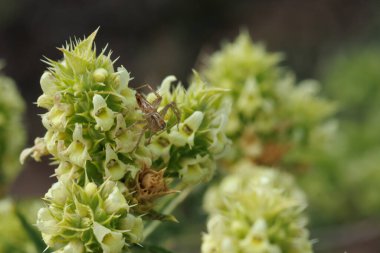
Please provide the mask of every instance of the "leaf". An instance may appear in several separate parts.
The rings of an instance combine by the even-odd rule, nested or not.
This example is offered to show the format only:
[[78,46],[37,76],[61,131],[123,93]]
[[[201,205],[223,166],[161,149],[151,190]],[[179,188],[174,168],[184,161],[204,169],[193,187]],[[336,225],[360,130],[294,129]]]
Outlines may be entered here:
[[29,223],[25,217],[16,206],[15,209],[15,213],[24,229],[25,229],[25,231],[28,235],[31,240],[34,244],[38,252],[50,253],[51,251],[48,249],[46,249],[47,247],[45,243],[43,241],[41,237],[39,232]]
[[149,218],[151,220],[167,221],[170,222],[179,223],[177,219],[176,219],[174,215],[168,214],[163,214],[158,212],[154,210],[150,210],[144,217],[145,218]]

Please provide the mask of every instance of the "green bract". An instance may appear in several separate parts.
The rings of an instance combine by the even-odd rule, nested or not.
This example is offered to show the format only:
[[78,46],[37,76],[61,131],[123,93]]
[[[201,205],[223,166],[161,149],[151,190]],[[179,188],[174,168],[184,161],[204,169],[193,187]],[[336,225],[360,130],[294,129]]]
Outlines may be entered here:
[[[153,209],[158,198],[178,191],[170,188],[181,189],[211,178],[215,165],[215,158],[223,153],[228,142],[224,130],[227,109],[220,102],[221,89],[208,88],[199,80],[195,81],[186,92],[182,85],[170,93],[170,83],[176,79],[171,76],[165,79],[157,95],[152,92],[144,101],[137,103],[137,99],[145,99],[143,95],[128,87],[131,76],[124,67],[115,68],[109,54],[105,54],[105,49],[98,55],[93,45],[96,31],[87,38],[69,43],[59,50],[64,54],[61,61],[46,60],[50,67],[42,76],[40,81],[43,93],[37,100],[37,105],[48,110],[42,117],[42,122],[47,130],[43,138],[36,138],[34,147],[22,151],[21,160],[30,155],[38,161],[42,156],[50,154],[57,167],[55,171],[58,181],[46,195],[47,207],[40,210],[37,224],[48,246],[60,252],[110,252],[115,253],[128,250],[130,245],[141,243],[143,226],[140,216],[150,219],[165,219],[166,216],[158,215]],[[158,109],[153,107],[153,101],[163,95]],[[173,105],[166,114],[160,112],[168,103]],[[176,108],[180,113],[175,114]]]
[[[253,44],[247,33],[242,33],[233,43],[225,44],[222,50],[211,55],[202,71],[207,80],[212,86],[226,88],[232,90],[226,96],[226,100],[232,103],[231,114],[227,129],[229,136],[239,145],[239,149],[234,149],[230,159],[237,159],[243,156],[248,156],[257,163],[267,165],[279,164],[284,156],[291,150],[298,151],[310,146],[309,139],[312,132],[324,123],[325,119],[334,112],[335,106],[326,100],[317,96],[319,89],[318,83],[314,81],[304,81],[296,85],[293,73],[280,67],[279,63],[282,58],[280,54],[268,53],[262,45]],[[297,159],[288,159],[292,161]]]
[[[22,115],[24,111],[24,102],[17,89],[14,81],[7,77],[0,74],[0,152],[0,185],[8,185],[21,169],[18,159],[18,155],[25,143],[25,131],[22,125]],[[1,61],[0,63],[0,71],[1,69]]]
[[254,252],[261,253],[303,253],[312,252],[306,225],[306,219],[303,213],[306,203],[304,195],[295,185],[294,179],[289,175],[270,168],[258,167],[247,161],[243,161],[237,164],[233,173],[225,177],[219,185],[212,188],[206,193],[204,204],[210,215],[208,223],[208,233],[203,236],[202,253],[250,253]]

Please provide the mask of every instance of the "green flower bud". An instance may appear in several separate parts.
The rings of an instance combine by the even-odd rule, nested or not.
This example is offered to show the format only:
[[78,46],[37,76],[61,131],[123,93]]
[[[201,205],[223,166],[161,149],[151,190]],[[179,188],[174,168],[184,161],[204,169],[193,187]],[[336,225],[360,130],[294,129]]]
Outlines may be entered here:
[[97,190],[97,185],[95,183],[91,182],[89,183],[85,186],[85,191],[88,196],[90,196],[94,195],[97,192],[98,188]]
[[96,82],[98,82],[102,83],[106,80],[108,73],[106,69],[102,68],[100,68],[96,69],[93,73],[93,77]]

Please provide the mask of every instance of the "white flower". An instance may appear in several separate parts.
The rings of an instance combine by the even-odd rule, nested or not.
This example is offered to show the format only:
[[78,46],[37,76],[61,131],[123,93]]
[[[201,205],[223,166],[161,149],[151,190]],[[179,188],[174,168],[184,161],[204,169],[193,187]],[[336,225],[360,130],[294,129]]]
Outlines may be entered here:
[[106,199],[104,203],[104,206],[107,213],[110,214],[118,212],[121,209],[125,209],[125,210],[129,211],[129,206],[127,203],[125,198],[122,194],[117,186],[115,184],[112,191]]
[[95,236],[97,240],[101,245],[103,250],[103,253],[121,253],[123,248],[125,244],[122,233],[117,232],[113,232],[109,229],[96,222],[94,222],[93,227],[93,231]]
[[91,114],[94,118],[96,120],[96,124],[95,128],[99,128],[103,131],[107,131],[110,130],[114,123],[115,114],[112,110],[107,107],[107,104],[105,100],[101,95],[95,94],[93,98],[93,108],[94,108]]

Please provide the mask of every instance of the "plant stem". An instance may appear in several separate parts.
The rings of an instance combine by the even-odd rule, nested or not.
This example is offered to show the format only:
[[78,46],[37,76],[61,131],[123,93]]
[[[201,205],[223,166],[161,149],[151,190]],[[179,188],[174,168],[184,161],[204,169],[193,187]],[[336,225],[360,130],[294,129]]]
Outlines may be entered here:
[[[170,214],[184,199],[188,196],[192,189],[192,187],[189,187],[180,192],[180,194],[174,198],[170,199],[166,205],[164,205],[165,207],[162,211],[161,213],[166,214]],[[160,223],[161,222],[156,220],[149,223],[147,227],[144,230],[144,239],[146,239],[159,225]]]

